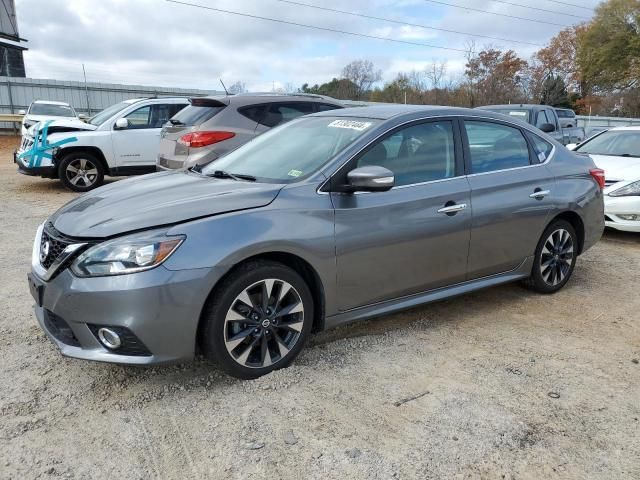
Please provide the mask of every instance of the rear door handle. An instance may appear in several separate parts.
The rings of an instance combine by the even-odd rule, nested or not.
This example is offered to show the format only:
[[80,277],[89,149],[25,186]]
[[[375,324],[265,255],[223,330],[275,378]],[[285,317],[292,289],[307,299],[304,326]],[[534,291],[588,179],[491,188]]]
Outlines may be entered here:
[[436,211],[439,213],[450,214],[454,214],[458,212],[467,208],[467,204],[462,203],[464,204],[455,204],[446,206]]
[[533,193],[529,195],[530,198],[539,199],[541,199],[551,193],[550,190],[545,190],[535,189],[537,190]]

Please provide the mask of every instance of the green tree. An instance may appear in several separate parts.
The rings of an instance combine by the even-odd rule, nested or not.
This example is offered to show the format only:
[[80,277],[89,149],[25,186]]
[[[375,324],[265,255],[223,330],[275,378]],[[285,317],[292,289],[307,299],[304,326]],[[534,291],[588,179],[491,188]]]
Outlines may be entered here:
[[593,87],[597,91],[603,92],[628,89],[637,86],[640,82],[640,0],[609,0],[600,5],[596,10],[596,14],[592,21],[578,35],[577,58],[582,74]]
[[544,81],[542,85],[541,104],[550,105],[556,107],[571,107],[566,86],[562,77],[551,75],[549,75]]

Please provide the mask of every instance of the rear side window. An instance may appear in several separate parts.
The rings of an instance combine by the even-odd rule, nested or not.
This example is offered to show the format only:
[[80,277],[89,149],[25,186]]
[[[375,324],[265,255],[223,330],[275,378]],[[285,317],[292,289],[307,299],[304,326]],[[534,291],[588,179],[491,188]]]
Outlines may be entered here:
[[264,105],[259,105],[255,106],[250,106],[238,108],[238,112],[245,117],[257,123],[259,123],[264,113],[266,106]]
[[189,105],[174,115],[171,119],[173,124],[181,124],[187,126],[199,125],[211,119],[225,108],[224,106],[203,106]]
[[477,121],[465,121],[464,123],[468,139],[471,161],[471,173],[482,173],[531,165],[528,145],[521,131],[516,128],[496,123]]
[[332,110],[342,108],[339,106],[328,104],[316,104],[317,106],[317,111],[320,112]]
[[261,124],[269,127],[273,127],[289,121],[301,116],[313,113],[313,107],[312,103],[306,102],[292,102],[290,103],[281,103],[269,105],[268,110],[264,116],[260,121]]
[[536,156],[539,163],[544,163],[549,157],[553,149],[553,145],[534,134],[528,132],[528,135],[533,145]]

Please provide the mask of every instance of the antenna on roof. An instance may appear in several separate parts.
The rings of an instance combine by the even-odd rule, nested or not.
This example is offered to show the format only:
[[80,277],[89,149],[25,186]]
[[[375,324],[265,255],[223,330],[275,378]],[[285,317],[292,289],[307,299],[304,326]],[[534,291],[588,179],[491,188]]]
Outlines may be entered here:
[[221,78],[219,80],[221,84],[222,85],[226,95],[228,96],[229,94],[229,92],[228,92],[226,87]]

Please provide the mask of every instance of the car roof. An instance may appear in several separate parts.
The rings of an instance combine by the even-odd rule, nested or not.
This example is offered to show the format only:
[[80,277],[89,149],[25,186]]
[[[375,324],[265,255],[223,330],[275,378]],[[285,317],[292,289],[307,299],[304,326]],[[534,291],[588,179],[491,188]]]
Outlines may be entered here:
[[233,95],[215,95],[203,97],[192,97],[195,99],[209,99],[218,100],[226,104],[240,106],[271,102],[294,102],[307,101],[316,103],[326,103],[344,107],[339,101],[331,97],[312,94],[288,94],[267,92],[265,93],[244,93]]
[[494,112],[479,112],[473,109],[454,107],[423,105],[382,104],[373,106],[355,107],[348,108],[341,110],[333,110],[312,114],[315,116],[358,117],[385,120],[396,117],[405,116],[410,116],[422,113],[432,117],[441,116],[478,116],[480,115],[498,119],[504,119],[503,115],[492,113]]
[[71,106],[68,104],[70,103],[58,101],[42,100],[35,100],[31,103],[55,105]]
[[532,109],[555,108],[548,105],[532,104],[499,104],[497,105],[488,105],[476,107],[478,109],[514,109],[519,108],[528,109]]

